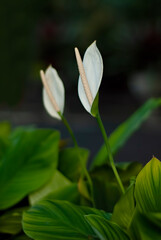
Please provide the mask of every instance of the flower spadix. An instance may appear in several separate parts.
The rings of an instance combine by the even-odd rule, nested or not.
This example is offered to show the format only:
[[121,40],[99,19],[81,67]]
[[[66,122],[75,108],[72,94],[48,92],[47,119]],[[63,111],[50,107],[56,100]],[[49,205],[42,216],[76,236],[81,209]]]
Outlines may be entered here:
[[102,57],[96,45],[96,41],[94,41],[87,49],[84,55],[83,61],[82,63],[81,57],[77,48],[75,48],[75,52],[79,71],[80,74],[78,82],[78,93],[80,100],[82,103],[84,107],[91,115],[96,116],[96,115],[98,111],[98,93],[102,78],[103,72],[103,62]]
[[43,83],[43,102],[45,107],[47,111],[51,116],[60,120],[61,119],[60,114],[63,114],[64,109],[65,93],[64,86],[56,70],[51,66],[49,66],[45,72],[42,70],[40,72],[41,79]]

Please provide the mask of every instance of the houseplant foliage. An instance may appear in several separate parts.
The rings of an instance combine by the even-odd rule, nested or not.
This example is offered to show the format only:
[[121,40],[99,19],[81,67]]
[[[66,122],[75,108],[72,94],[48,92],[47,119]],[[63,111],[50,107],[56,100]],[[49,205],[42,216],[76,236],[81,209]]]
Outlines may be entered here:
[[[87,163],[89,156],[89,150],[80,148],[72,130],[64,115],[64,100],[59,102],[59,98],[55,97],[58,109],[54,109],[54,115],[65,124],[73,140],[73,147],[63,146],[60,134],[57,130],[49,129],[41,129],[30,127],[27,128],[21,127],[12,130],[10,124],[5,122],[0,124],[0,239],[7,239],[21,240],[26,239],[45,240],[57,239],[67,240],[102,239],[100,240],[117,239],[159,239],[161,235],[161,199],[160,195],[161,189],[161,163],[155,156],[143,167],[139,162],[131,162],[117,163],[111,162],[111,155],[113,157],[155,109],[161,106],[161,99],[159,98],[149,100],[124,122],[113,131],[108,139],[104,134],[103,123],[101,126],[102,136],[108,141],[98,152],[94,158],[89,170],[87,170]],[[92,104],[87,110],[100,124],[98,104],[98,87],[93,99]],[[44,95],[46,99],[44,105],[51,108],[55,106],[52,102],[54,92],[50,84],[51,96]],[[51,67],[47,70],[52,70],[52,78],[59,78],[58,74]],[[60,79],[54,83],[61,85],[60,91],[65,92]],[[50,75],[43,74],[45,82]],[[98,50],[94,44],[93,46],[95,53],[98,54]],[[46,88],[44,88],[45,94],[50,94]],[[119,180],[123,187],[124,191],[122,191]],[[46,104],[46,101],[50,101],[50,105]],[[90,102],[86,102],[86,107]],[[117,179],[117,173],[120,180]],[[81,91],[85,91],[82,87]],[[59,103],[62,104],[60,108]],[[89,80],[89,74],[87,80]]]

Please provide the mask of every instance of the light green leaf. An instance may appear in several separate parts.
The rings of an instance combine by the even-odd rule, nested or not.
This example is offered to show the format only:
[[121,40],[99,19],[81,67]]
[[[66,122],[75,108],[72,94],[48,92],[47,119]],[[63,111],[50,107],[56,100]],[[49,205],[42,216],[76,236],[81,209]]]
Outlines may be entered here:
[[[112,152],[114,154],[123,146],[130,137],[141,125],[149,116],[155,109],[161,106],[161,98],[156,98],[158,99],[151,99],[148,101],[141,107],[128,119],[116,128],[112,133],[109,138],[109,140]],[[99,166],[107,162],[108,158],[107,151],[105,145],[103,145],[97,154],[92,163],[91,167],[92,169],[96,166]]]
[[88,187],[88,184],[81,176],[78,183],[78,187],[79,191],[83,197],[90,201],[91,201],[91,198]]
[[2,162],[0,166],[0,209],[5,209],[12,206],[18,202],[22,199],[29,193],[39,188],[48,181],[57,166],[59,135],[58,131],[48,130],[33,130],[23,131],[23,130],[11,138],[11,142],[10,146],[3,157]]
[[138,208],[140,212],[154,212],[161,211],[161,162],[157,159],[154,156],[151,161],[147,163],[145,167],[141,170],[136,179],[135,192],[136,205]]
[[20,233],[22,229],[22,223],[21,225],[22,218],[22,214],[24,210],[27,210],[27,208],[17,208],[19,209],[14,209],[10,211],[6,212],[1,216],[0,217],[0,233],[12,234],[14,235]]
[[127,229],[132,219],[133,213],[135,209],[134,191],[134,184],[128,188],[126,192],[115,205],[111,220],[118,224],[118,225],[124,229]]
[[161,237],[161,213],[150,213],[150,212],[146,214],[140,213],[136,208],[134,216],[133,217],[129,230],[130,235],[132,240],[150,240],[154,239],[159,240]]
[[80,176],[82,173],[83,165],[86,166],[87,160],[89,155],[89,151],[87,149],[79,148],[80,149],[74,148],[67,148],[60,151],[59,158],[59,163],[58,168],[66,177],[72,181],[76,181],[77,182],[79,180]]
[[32,205],[39,201],[45,197],[46,197],[50,194],[55,192],[55,191],[59,190],[64,187],[66,186],[70,186],[71,185],[71,181],[66,178],[62,173],[57,170],[56,169],[53,175],[46,184],[36,191],[30,194],[29,196],[29,200],[31,204]]
[[23,218],[23,228],[25,233],[30,237],[37,240],[56,240],[54,239],[61,240],[82,240],[95,239],[96,235],[93,230],[87,222],[84,217],[84,215],[93,214],[101,216],[107,217],[107,214],[102,211],[92,208],[84,207],[80,207],[65,201],[53,201],[45,200],[40,202],[24,213]]
[[45,198],[45,199],[56,200],[65,200],[71,202],[71,203],[80,204],[80,194],[78,190],[78,184],[76,183],[71,183],[71,184],[60,188],[55,191],[48,194]]
[[91,215],[87,215],[89,216],[85,216],[86,219],[91,226],[94,231],[99,239],[102,240],[113,240],[111,239],[118,240],[130,240],[130,239],[126,233],[116,224],[106,219],[101,216]]

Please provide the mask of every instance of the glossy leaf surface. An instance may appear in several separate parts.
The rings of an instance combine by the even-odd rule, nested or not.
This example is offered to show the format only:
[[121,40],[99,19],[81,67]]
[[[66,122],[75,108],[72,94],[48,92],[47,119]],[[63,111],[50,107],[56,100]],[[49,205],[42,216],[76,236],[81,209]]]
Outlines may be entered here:
[[89,223],[100,240],[113,240],[111,239],[120,240],[130,240],[130,239],[126,233],[116,224],[100,216],[90,215],[86,216],[86,218]]
[[141,170],[136,179],[135,192],[136,205],[139,210],[140,211],[145,213],[148,212],[160,212],[161,210],[161,162],[157,159],[154,156],[151,161],[147,163],[145,167]]
[[20,130],[12,136],[11,140],[10,145],[4,155],[0,167],[0,209],[5,209],[12,206],[18,202],[31,192],[39,188],[48,181],[57,166],[58,154],[59,134],[57,131],[49,130]]
[[47,200],[39,203],[34,206],[26,212],[24,213],[23,220],[23,228],[25,232],[28,236],[37,240],[45,240],[43,239],[50,240],[54,239],[63,240],[74,240],[94,239],[96,238],[96,234],[90,226],[85,219],[84,215],[93,214],[101,216],[107,217],[106,213],[93,208],[83,207],[79,207],[75,205],[65,201],[51,201]]

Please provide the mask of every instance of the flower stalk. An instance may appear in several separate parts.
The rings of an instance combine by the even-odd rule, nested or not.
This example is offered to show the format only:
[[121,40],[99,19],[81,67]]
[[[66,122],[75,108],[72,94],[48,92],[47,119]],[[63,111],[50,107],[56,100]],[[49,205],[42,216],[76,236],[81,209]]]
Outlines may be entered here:
[[65,126],[67,129],[73,141],[75,148],[77,152],[77,154],[80,160],[81,165],[82,163],[83,175],[86,177],[89,184],[90,189],[91,199],[93,206],[94,207],[95,207],[94,194],[93,188],[93,184],[90,176],[85,165],[84,165],[79,151],[79,147],[75,136],[68,122],[61,111],[55,99],[49,86],[45,75],[43,70],[41,70],[40,73],[41,79],[44,87],[52,105],[54,109],[57,113]]
[[[105,129],[100,116],[98,106],[97,106],[95,110],[95,114],[92,113],[92,108],[95,103],[95,100],[97,97],[98,92],[102,77],[102,73],[103,65],[101,56],[98,49],[97,48],[95,42],[86,50],[86,52],[83,61],[83,63],[79,52],[79,51],[76,47],[75,49],[75,53],[78,66],[78,68],[80,75],[79,83],[82,82],[84,93],[83,93],[82,88],[77,87],[79,88],[78,89],[82,94],[82,96],[80,95],[81,100],[83,104],[87,111],[91,113],[96,119],[102,134],[106,147],[109,157],[110,164],[118,184],[122,193],[124,193],[125,192],[124,187],[121,180],[115,165],[112,153],[108,139]],[[86,99],[88,100],[89,107],[87,107],[87,101],[85,101],[84,102],[84,98],[83,94],[87,95],[86,96]],[[86,68],[85,72],[84,66],[84,62],[87,64]],[[96,57],[96,65],[95,67],[94,57]],[[95,94],[96,95],[92,96],[92,89]],[[93,75],[93,72],[96,72],[96,76]],[[96,80],[96,83],[93,83],[93,80]],[[89,78],[87,79],[86,72]],[[92,87],[94,88],[90,88],[90,84]],[[88,68],[89,65],[90,71]],[[98,70],[96,70],[97,68],[98,66]],[[91,76],[92,78],[89,77]]]

